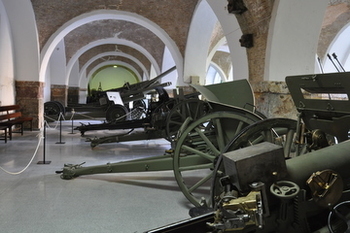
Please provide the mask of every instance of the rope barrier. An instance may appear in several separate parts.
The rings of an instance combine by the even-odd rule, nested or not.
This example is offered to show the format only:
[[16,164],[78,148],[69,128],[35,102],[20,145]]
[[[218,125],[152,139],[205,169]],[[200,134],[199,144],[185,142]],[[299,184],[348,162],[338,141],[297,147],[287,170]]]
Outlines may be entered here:
[[[0,166],[0,169],[6,173],[12,175],[18,175],[24,172],[30,165],[33,161],[35,157],[36,156],[42,140],[44,139],[42,129],[41,129],[39,134],[35,137],[39,137],[39,140],[36,148],[30,160],[26,166],[21,170],[17,172],[11,172],[7,170]],[[55,127],[52,129],[56,129],[58,126],[58,122],[60,122],[61,117],[64,121],[65,119],[61,111]],[[134,110],[133,110],[128,113],[116,119],[116,121],[125,117],[126,116],[130,115]],[[75,112],[71,112],[73,113],[71,118],[69,119],[73,119]],[[46,125],[50,128],[49,123],[48,125],[45,119],[45,125]],[[81,115],[83,115],[82,113]]]
[[33,155],[29,162],[23,169],[18,172],[11,172],[7,170],[0,166],[0,169],[6,173],[12,175],[18,175],[24,172],[30,165],[33,161],[38,151],[40,145],[43,138],[42,134],[43,134],[42,130],[41,129],[40,132],[37,136],[38,137],[40,136],[37,146]]

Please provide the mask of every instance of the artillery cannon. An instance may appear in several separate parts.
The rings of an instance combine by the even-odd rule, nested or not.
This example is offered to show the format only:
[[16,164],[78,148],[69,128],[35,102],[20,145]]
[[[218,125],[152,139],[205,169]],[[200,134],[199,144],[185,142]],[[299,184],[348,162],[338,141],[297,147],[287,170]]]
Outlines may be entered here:
[[[199,126],[201,128],[199,132],[194,134],[190,141],[184,140],[180,144],[192,146],[200,151],[205,150],[207,151],[194,156],[182,157],[182,152],[178,151],[145,159],[128,161],[127,162],[111,163],[105,165],[85,167],[80,164],[65,164],[63,170],[60,171],[62,179],[71,179],[83,175],[103,173],[157,171],[168,170],[174,170],[174,158],[183,158],[186,163],[192,170],[204,168],[210,170],[215,166],[212,159],[219,155],[220,151],[232,138],[248,125],[261,120],[262,116],[253,112],[254,106],[254,97],[249,83],[245,80],[240,80],[228,83],[218,84],[204,88],[201,92],[206,98],[212,112],[200,117],[196,117],[201,113],[198,111],[194,111],[194,120],[190,117],[185,117],[182,111],[175,112],[178,120],[171,122],[174,126],[180,128],[175,132],[185,132],[189,129],[193,129],[191,125]],[[219,103],[225,93],[236,93],[223,103]],[[202,157],[201,155],[207,153],[211,153],[211,155]],[[200,205],[199,200],[195,200],[196,205]],[[230,92],[219,91],[226,89],[230,90]],[[221,94],[215,96],[215,90]],[[186,187],[187,192],[194,192]],[[174,143],[179,144],[178,140],[174,140]],[[176,176],[181,178],[181,173]]]
[[[223,154],[223,163],[227,172],[219,181],[223,191],[214,196],[215,204],[213,209],[198,207],[191,209],[192,218],[147,231],[144,233],[158,233],[162,232],[173,233],[187,232],[202,233],[218,233],[229,232],[246,233],[250,232],[263,233],[279,232],[288,233],[296,233],[349,232],[350,204],[349,182],[350,172],[349,168],[350,162],[349,156],[350,140],[312,152],[307,155],[295,157],[285,161],[283,147],[267,142],[228,152]],[[238,146],[241,142],[238,137],[232,142]],[[253,126],[249,126],[249,130],[254,130]]]
[[[323,99],[313,101],[321,101],[323,105],[316,105],[308,106],[304,104],[302,108],[297,108],[300,113],[297,120],[285,119],[265,119],[257,114],[245,109],[214,102],[209,102],[216,111],[194,121],[187,119],[180,128],[173,154],[139,160],[88,167],[78,165],[66,164],[61,172],[62,179],[71,179],[77,176],[100,173],[149,171],[174,170],[175,177],[181,190],[189,201],[197,207],[206,206],[214,206],[216,193],[222,193],[218,180],[225,171],[221,158],[223,153],[243,147],[263,142],[269,142],[283,146],[284,158],[288,159],[330,146],[337,140],[339,142],[343,141],[343,131],[350,131],[347,127],[338,134],[330,135],[317,129],[305,129],[303,121],[312,119],[309,117],[304,119],[304,112],[314,112],[318,123],[327,120],[330,128],[341,117],[346,118],[350,111],[335,108],[331,108],[333,118],[328,114],[317,114],[328,111],[324,107]],[[321,88],[312,88],[315,94],[320,90],[324,93],[334,93],[333,85],[343,86],[346,91],[346,75],[340,76],[334,74],[333,76],[319,75],[312,79],[294,77],[297,82],[305,81],[302,85],[307,87],[306,81],[318,84]],[[214,180],[211,190],[217,192],[213,194],[208,193],[208,197],[203,198],[202,187]],[[325,106],[335,106],[338,100],[328,99]],[[296,92],[300,93],[300,87],[290,89],[294,100]],[[193,174],[203,172],[203,176],[199,177],[197,181],[193,182]],[[237,140],[241,141],[238,147],[232,147]],[[335,78],[336,83],[328,82],[328,78]],[[321,119],[325,115],[328,119]],[[289,83],[287,76],[287,85]]]
[[[307,75],[287,77],[286,80],[294,101],[300,114],[297,121],[282,118],[262,120],[246,127],[228,144],[219,156],[215,165],[211,187],[212,209],[205,206],[196,207],[190,210],[192,218],[145,232],[150,233],[166,232],[170,233],[187,232],[201,233],[208,232],[235,232],[244,233],[248,232],[265,233],[275,232],[294,233],[350,232],[350,172],[349,168],[350,164],[349,151],[350,147],[348,118],[350,113],[349,108],[349,72],[323,75]],[[279,137],[284,130],[283,137]]]
[[[93,111],[102,112],[102,115],[105,116],[107,122],[112,123],[116,121],[123,121],[132,119],[133,120],[141,118],[147,111],[147,107],[144,101],[146,92],[156,91],[159,96],[159,104],[163,103],[169,100],[169,97],[163,88],[172,84],[169,82],[163,83],[159,83],[159,80],[170,73],[177,69],[175,66],[152,79],[133,84],[126,82],[122,87],[111,89],[105,91],[101,90],[95,91],[92,96],[87,99],[87,104],[75,106],[70,106],[70,108],[75,108],[76,111],[89,109]],[[65,114],[66,110],[60,102],[56,101],[49,101],[44,104],[44,112],[46,116],[57,116],[61,113]],[[130,108],[129,103],[133,103]],[[89,126],[87,126],[87,130],[89,130]],[[152,105],[151,107],[156,107]]]
[[[192,85],[198,91],[192,94],[184,95],[182,89],[174,90],[174,97],[168,101],[159,105],[155,110],[149,111],[146,118],[132,121],[127,121],[90,125],[84,125],[76,128],[83,133],[87,130],[97,130],[106,129],[110,130],[117,129],[133,129],[140,128],[144,130],[125,134],[121,134],[98,138],[88,138],[87,141],[91,142],[91,147],[104,143],[110,143],[126,141],[143,140],[162,138],[166,139],[172,143],[180,128],[183,123],[187,118],[191,119],[188,123],[196,120],[207,114],[218,111],[223,111],[223,107],[219,107],[220,105],[227,106],[225,111],[237,111],[233,108],[238,107],[254,111],[254,100],[250,85],[246,80],[240,80],[219,84],[204,86]],[[198,95],[204,96],[205,100],[199,100]],[[226,93],[234,92],[235,94],[228,96]]]

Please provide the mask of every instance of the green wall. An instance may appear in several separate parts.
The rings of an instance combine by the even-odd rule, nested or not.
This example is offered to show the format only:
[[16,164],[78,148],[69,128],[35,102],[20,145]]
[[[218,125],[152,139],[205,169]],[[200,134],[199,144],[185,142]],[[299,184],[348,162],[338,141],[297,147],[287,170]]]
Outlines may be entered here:
[[138,79],[134,73],[130,70],[122,66],[116,66],[118,67],[111,66],[107,66],[101,68],[94,73],[92,78],[89,83],[89,87],[90,91],[95,89],[97,91],[101,82],[101,87],[103,91],[123,86],[127,81],[131,84],[137,83]]

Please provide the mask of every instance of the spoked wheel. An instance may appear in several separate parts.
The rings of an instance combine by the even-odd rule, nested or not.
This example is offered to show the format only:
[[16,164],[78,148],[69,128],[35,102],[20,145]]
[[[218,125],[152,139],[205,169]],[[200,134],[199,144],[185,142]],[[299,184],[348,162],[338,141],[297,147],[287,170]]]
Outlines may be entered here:
[[[295,135],[297,128],[297,121],[291,119],[283,118],[272,118],[257,122],[247,127],[240,132],[231,142],[227,144],[225,150],[224,148],[223,153],[250,146],[258,144],[264,142],[269,142],[280,145],[284,148],[284,154],[286,158],[294,157],[299,155],[298,153],[297,146],[293,143],[295,143]],[[219,157],[215,167],[214,176],[211,189],[211,200],[213,204],[217,196],[219,196],[223,191],[219,181],[221,177],[225,176],[225,170],[222,162],[223,158],[222,153]]]
[[144,101],[145,100],[135,100],[137,101],[133,101],[133,108],[131,110],[131,119],[141,119],[144,115],[145,117],[146,111],[146,105]]
[[106,112],[106,118],[107,122],[115,122],[124,121],[127,119],[127,115],[128,111],[125,106],[119,105],[113,105],[109,107]]
[[152,111],[151,118],[151,122],[152,126],[158,130],[162,130],[165,128],[165,124],[166,120],[168,114],[171,110],[176,104],[176,100],[174,99],[170,99],[169,101],[165,102],[164,102],[158,106]]
[[44,103],[44,112],[45,116],[46,116],[53,119],[54,120],[58,120],[61,112],[64,116],[65,113],[63,105],[60,102],[56,101],[49,101]]
[[189,116],[193,121],[194,121],[202,117],[208,113],[209,108],[208,103],[198,99],[188,99],[182,101],[173,107],[170,111],[167,117],[166,122],[166,137],[168,141],[173,141],[177,133],[184,122]]
[[250,112],[238,108],[236,112],[217,112],[211,113],[195,121],[188,126],[182,127],[183,130],[176,143],[173,162],[173,167],[176,180],[182,192],[191,203],[198,207],[203,205],[203,199],[210,201],[210,183],[217,158],[228,143],[245,127],[261,119],[260,117]]

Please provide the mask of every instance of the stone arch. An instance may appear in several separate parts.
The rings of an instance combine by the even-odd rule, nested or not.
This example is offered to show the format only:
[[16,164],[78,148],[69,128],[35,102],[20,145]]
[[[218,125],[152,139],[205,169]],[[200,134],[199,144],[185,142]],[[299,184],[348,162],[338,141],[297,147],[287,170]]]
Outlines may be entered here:
[[[327,49],[327,51],[323,59],[324,72],[326,73],[335,72],[343,72],[342,68],[340,66],[333,56],[333,54],[335,54],[337,58],[337,59],[345,70],[349,70],[350,68],[350,63],[349,59],[350,53],[350,45],[349,41],[350,29],[350,23],[349,23],[345,25],[344,25],[334,37],[333,41],[330,44]],[[328,53],[337,67],[337,69],[330,60],[331,59],[326,58]]]
[[[91,64],[96,60],[102,57],[109,56],[119,56],[128,58],[138,64],[143,71],[147,78],[148,80],[149,78],[146,67],[138,60],[132,56],[129,55],[121,52],[106,52],[97,55],[93,57],[88,61],[85,63],[81,69],[79,79],[79,83],[82,78],[84,78],[85,70],[86,72],[87,67]],[[139,73],[136,71],[140,80],[142,80],[142,79]],[[85,77],[88,78],[89,78],[89,76]]]
[[166,32],[157,25],[149,20],[139,15],[133,13],[121,11],[113,10],[98,10],[83,14],[67,22],[62,26],[50,37],[48,41],[44,46],[41,53],[41,58],[40,79],[43,80],[45,76],[46,69],[49,61],[50,56],[54,48],[70,31],[86,23],[97,20],[110,19],[117,19],[129,21],[139,24],[147,28],[157,35],[164,43],[168,47],[172,54],[176,64],[178,70],[182,73],[183,67],[183,63],[182,65],[183,58],[174,41],[168,36]]
[[221,25],[223,32],[224,36],[226,37],[227,43],[229,49],[233,67],[232,71],[234,74],[229,75],[232,76],[236,79],[249,79],[248,58],[246,49],[242,48],[239,41],[242,35],[242,31],[240,26],[235,15],[233,14],[229,14],[227,10],[227,1],[206,0],[211,7],[213,11]]
[[129,41],[116,38],[110,38],[108,39],[104,39],[100,40],[90,43],[83,47],[79,49],[69,61],[68,60],[66,71],[66,79],[65,81],[67,85],[68,83],[68,78],[70,77],[70,73],[75,63],[81,55],[90,49],[94,47],[98,46],[102,44],[121,44],[129,46],[134,48],[139,51],[148,58],[151,62],[151,64],[154,64],[156,69],[157,73],[160,73],[160,69],[157,64],[157,63],[150,53],[145,49],[139,45]]
[[14,66],[14,62],[13,45],[11,39],[11,31],[9,22],[5,8],[1,0],[0,3],[0,105],[7,105],[15,103],[15,93]]
[[[200,76],[200,83],[204,85],[205,81],[207,64],[207,58],[209,51],[210,43],[210,39],[214,28],[217,22],[216,16],[207,1],[200,1],[197,6],[194,13],[191,23],[189,31],[187,43],[185,53],[184,82],[190,83],[190,76]],[[205,23],[203,26],[203,21]]]
[[[87,76],[88,77],[92,77],[93,73],[94,73],[99,69],[105,66],[117,64],[117,65],[121,65],[125,67],[126,67],[132,71],[136,74],[138,79],[141,80],[142,80],[142,77],[140,76],[135,68],[124,62],[120,61],[116,62],[117,61],[107,61],[100,63],[95,67],[91,70]],[[81,90],[82,89],[86,88],[86,86],[80,86]],[[90,82],[90,78],[87,82],[88,83]]]

